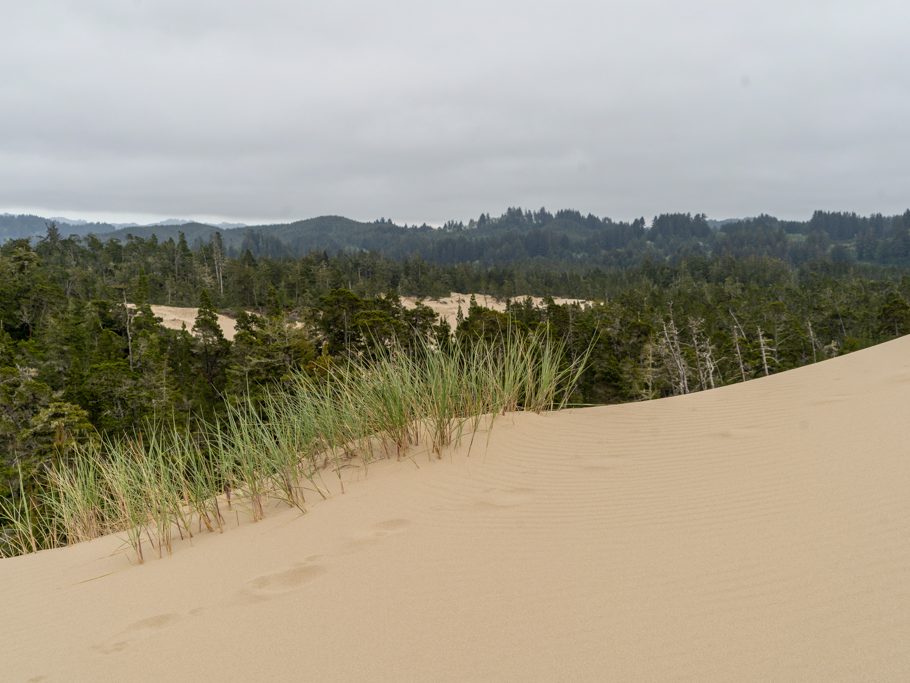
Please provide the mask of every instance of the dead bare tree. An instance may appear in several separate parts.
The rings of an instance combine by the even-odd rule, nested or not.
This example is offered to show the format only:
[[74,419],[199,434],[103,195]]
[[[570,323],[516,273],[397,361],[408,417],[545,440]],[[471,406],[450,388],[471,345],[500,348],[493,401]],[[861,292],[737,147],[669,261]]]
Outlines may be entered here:
[[817,362],[817,356],[816,352],[818,345],[814,332],[811,321],[807,319],[806,323],[807,325],[810,340],[810,344],[812,349],[813,363]]
[[758,337],[763,368],[765,376],[770,375],[768,361],[770,356],[771,358],[773,353],[777,353],[768,345],[768,341],[765,337],[762,329],[759,325],[757,329]]
[[121,288],[123,300],[123,306],[125,318],[125,327],[127,339],[129,367],[131,371],[135,369],[134,363],[132,329],[132,323],[133,319],[139,312],[133,309],[127,301],[126,292],[126,288]]
[[642,364],[644,368],[642,379],[642,386],[639,395],[642,400],[649,400],[655,397],[655,368],[656,366],[654,352],[655,344],[652,336],[646,344],[642,354]]
[[212,246],[212,253],[216,282],[217,280],[220,295],[224,295],[224,287],[223,280],[225,260],[225,256],[223,242],[220,232],[214,232],[211,240]]
[[674,388],[677,394],[686,394],[690,392],[688,380],[689,368],[680,341],[678,329],[674,320],[671,306],[669,317],[669,325],[666,321],[662,321],[663,337],[663,342],[661,346],[665,361],[670,367],[674,376]]
[[732,328],[732,333],[734,345],[734,349],[741,375],[742,380],[744,383],[747,379],[744,362],[740,345],[740,338],[745,339],[745,334],[737,318],[731,309],[729,312],[733,321]]
[[699,378],[699,382],[702,389],[715,388],[715,375],[719,375],[718,365],[711,342],[704,332],[704,323],[703,319],[689,318],[689,326],[692,337],[692,342],[695,356],[696,368]]

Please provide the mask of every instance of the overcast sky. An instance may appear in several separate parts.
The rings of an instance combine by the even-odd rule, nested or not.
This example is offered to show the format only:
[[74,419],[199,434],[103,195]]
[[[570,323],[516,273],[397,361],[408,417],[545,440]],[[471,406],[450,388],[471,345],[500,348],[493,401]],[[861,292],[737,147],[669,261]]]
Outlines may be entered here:
[[808,217],[814,208],[899,212],[910,206],[910,8],[906,1],[773,0],[455,1],[103,0],[3,2],[0,48],[0,210],[111,219],[186,217],[272,221],[330,214],[434,223],[503,211],[507,206],[569,208],[625,219],[671,211],[702,211],[717,218],[769,212],[784,217]]

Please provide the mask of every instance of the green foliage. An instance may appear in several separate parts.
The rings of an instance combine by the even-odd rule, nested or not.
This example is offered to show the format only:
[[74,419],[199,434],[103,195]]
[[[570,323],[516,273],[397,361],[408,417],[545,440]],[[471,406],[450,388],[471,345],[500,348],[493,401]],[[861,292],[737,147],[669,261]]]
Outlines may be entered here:
[[228,393],[232,395],[248,394],[254,397],[259,397],[265,394],[270,383],[287,381],[294,373],[307,369],[316,360],[315,347],[306,330],[293,324],[279,313],[266,317],[241,311],[236,322],[236,331],[227,372],[228,378]]
[[583,361],[566,362],[562,345],[543,334],[510,336],[496,344],[478,343],[442,351],[426,343],[410,350],[395,347],[373,362],[352,360],[329,366],[321,379],[297,372],[283,391],[271,390],[258,404],[250,400],[229,406],[223,418],[204,426],[196,436],[173,425],[149,425],[141,432],[76,447],[69,461],[53,463],[31,492],[20,485],[17,498],[0,501],[0,510],[10,522],[0,533],[0,556],[79,542],[111,531],[124,533],[138,561],[144,560],[146,540],[159,555],[171,552],[174,533],[190,537],[204,525],[210,531],[223,528],[222,505],[247,505],[254,522],[263,518],[267,498],[279,498],[305,512],[307,493],[326,496],[320,474],[329,467],[341,479],[341,468],[355,455],[365,463],[376,457],[400,456],[425,436],[436,452],[459,440],[466,425],[476,426],[484,415],[520,408],[539,411],[562,407],[583,367]]
[[195,339],[194,351],[197,361],[198,374],[197,393],[202,397],[205,405],[214,404],[225,389],[227,381],[227,363],[230,350],[230,345],[223,335],[212,300],[207,290],[202,289],[198,310],[192,332]]

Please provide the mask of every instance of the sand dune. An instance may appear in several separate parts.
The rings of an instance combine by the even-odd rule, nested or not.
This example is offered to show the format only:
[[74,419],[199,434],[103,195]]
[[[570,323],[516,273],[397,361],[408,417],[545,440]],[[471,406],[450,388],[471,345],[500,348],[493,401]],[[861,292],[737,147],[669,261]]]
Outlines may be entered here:
[[[422,299],[409,296],[401,297],[402,304],[409,308],[415,308],[417,301],[428,306],[439,316],[448,322],[451,328],[455,330],[458,311],[460,306],[464,315],[468,315],[471,294],[453,292],[447,297]],[[478,304],[484,307],[501,312],[505,310],[507,300],[484,294],[474,294],[475,298]],[[541,306],[544,302],[544,298],[521,295],[513,297],[513,301],[523,301],[530,297],[536,306]],[[563,298],[557,297],[553,299],[556,304],[590,303],[584,300]]]
[[284,509],[259,522],[178,545],[173,557],[132,567],[118,539],[106,538],[74,547],[0,561],[0,635],[6,649],[0,675],[4,680],[257,680],[269,679],[518,680],[833,680],[907,680],[910,675],[910,447],[910,337],[774,377],[689,396],[645,403],[501,418],[490,435],[437,461],[424,456],[349,470],[347,491],[313,507],[306,515]]
[[[450,296],[437,299],[420,299],[408,296],[400,299],[406,308],[414,308],[418,301],[430,307],[454,329],[456,325],[457,312],[460,305],[464,314],[467,316],[471,295],[452,292]],[[191,307],[179,307],[154,305],[150,307],[154,314],[162,319],[162,325],[167,328],[179,330],[184,326],[191,332],[199,309]],[[476,299],[480,305],[498,311],[505,311],[505,300],[483,294],[476,294]],[[236,319],[219,313],[218,321],[226,339],[233,340],[236,329]],[[554,298],[556,304],[579,303],[587,303],[583,300],[560,298]],[[536,306],[543,305],[544,299],[540,297],[531,297]],[[524,300],[526,296],[515,297],[515,300]]]
[[[162,324],[165,328],[179,330],[185,326],[188,331],[192,331],[199,308],[189,307],[178,307],[158,305],[152,305],[151,309],[155,316],[162,318]],[[236,319],[218,313],[218,322],[226,339],[233,340],[236,330]]]

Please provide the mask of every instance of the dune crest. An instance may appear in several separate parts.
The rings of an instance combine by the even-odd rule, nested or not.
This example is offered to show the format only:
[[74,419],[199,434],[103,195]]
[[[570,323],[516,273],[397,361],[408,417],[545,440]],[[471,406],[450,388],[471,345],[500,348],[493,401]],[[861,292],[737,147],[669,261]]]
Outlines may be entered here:
[[303,515],[291,510],[180,546],[171,558],[133,567],[115,537],[0,562],[1,636],[8,646],[2,677],[11,680],[221,680],[299,678],[426,680],[502,679],[895,680],[910,676],[910,543],[910,465],[906,411],[910,401],[910,337],[772,377],[707,392],[653,402],[502,417],[491,433],[442,457],[382,462],[349,473],[347,489]]

